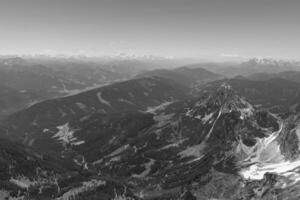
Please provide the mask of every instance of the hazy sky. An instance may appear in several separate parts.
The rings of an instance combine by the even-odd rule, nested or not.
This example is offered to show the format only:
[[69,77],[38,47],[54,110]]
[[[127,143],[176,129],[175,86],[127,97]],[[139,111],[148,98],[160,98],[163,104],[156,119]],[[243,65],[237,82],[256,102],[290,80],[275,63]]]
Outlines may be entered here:
[[149,54],[167,56],[198,56],[202,57],[269,56],[300,59],[300,0],[0,0],[0,54],[29,53],[58,53],[100,55],[107,55],[123,53],[128,54],[148,55]]

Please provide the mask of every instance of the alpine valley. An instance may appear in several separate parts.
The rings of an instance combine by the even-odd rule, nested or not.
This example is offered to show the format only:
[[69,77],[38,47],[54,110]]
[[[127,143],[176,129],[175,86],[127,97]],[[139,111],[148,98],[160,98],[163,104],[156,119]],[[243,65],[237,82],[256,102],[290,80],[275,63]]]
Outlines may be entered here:
[[182,66],[175,65],[175,61],[160,59],[130,59],[82,61],[78,58],[66,59],[2,58],[0,65],[0,117],[0,199],[15,200],[187,200],[300,200],[300,102],[299,63],[282,61],[252,59],[238,64],[202,63],[189,65],[183,61],[179,62]]

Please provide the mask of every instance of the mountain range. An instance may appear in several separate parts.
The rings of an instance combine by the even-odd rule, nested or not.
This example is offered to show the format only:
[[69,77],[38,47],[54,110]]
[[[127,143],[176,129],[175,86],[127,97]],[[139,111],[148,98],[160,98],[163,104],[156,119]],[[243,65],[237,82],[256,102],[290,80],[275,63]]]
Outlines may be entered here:
[[[277,199],[295,200],[300,198],[300,131],[300,117],[299,113],[300,87],[296,73],[274,71],[266,78],[255,70],[250,76],[243,73],[228,78],[222,73],[212,72],[206,69],[185,66],[171,69],[142,70],[130,77],[124,74],[125,80],[116,79],[103,86],[87,90],[81,88],[78,93],[59,96],[52,96],[34,104],[8,112],[0,121],[0,199],[55,199],[59,200],[112,199],[179,199],[183,200],[198,199],[226,199],[230,200]],[[3,69],[11,72],[25,72],[54,77],[59,77],[53,67],[35,66],[21,59],[13,59],[5,61]],[[9,96],[17,102],[27,98],[35,98],[32,93],[19,93],[20,89],[38,92],[35,86],[13,86],[14,79],[10,84],[4,84],[0,88],[5,97]],[[16,105],[14,101],[1,98],[3,110]]]

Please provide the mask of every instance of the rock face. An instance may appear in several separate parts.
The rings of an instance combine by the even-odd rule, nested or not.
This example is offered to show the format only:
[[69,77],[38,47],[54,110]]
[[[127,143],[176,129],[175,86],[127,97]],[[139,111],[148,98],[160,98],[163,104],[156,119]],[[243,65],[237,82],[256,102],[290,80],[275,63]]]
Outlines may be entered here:
[[299,112],[300,110],[299,104],[300,98],[300,87],[299,83],[288,80],[278,78],[274,78],[269,80],[261,81],[254,81],[249,79],[237,77],[236,78],[211,82],[205,85],[200,85],[194,88],[195,94],[202,94],[206,92],[212,92],[222,85],[224,81],[231,85],[233,90],[234,90],[242,96],[246,98],[253,106],[258,107],[264,108],[274,113],[278,113]]
[[[43,102],[18,113],[3,121],[0,135],[22,143],[33,152],[38,151],[42,156],[37,162],[43,163],[46,157],[58,156],[61,162],[56,162],[59,167],[67,172],[68,176],[63,176],[61,171],[49,165],[47,169],[55,172],[57,189],[51,192],[31,193],[26,190],[20,196],[29,196],[33,199],[69,199],[73,198],[82,199],[147,199],[288,199],[299,199],[300,177],[299,136],[299,115],[294,112],[287,115],[272,113],[265,107],[258,107],[240,95],[236,90],[237,86],[228,81],[218,81],[205,87],[197,97],[188,96],[188,90],[162,79],[154,78],[144,78],[116,84],[70,97]],[[19,188],[25,181],[12,179],[11,184]],[[18,172],[7,174],[7,180],[17,176]],[[17,191],[7,188],[5,193]],[[17,166],[21,163],[16,161]]]

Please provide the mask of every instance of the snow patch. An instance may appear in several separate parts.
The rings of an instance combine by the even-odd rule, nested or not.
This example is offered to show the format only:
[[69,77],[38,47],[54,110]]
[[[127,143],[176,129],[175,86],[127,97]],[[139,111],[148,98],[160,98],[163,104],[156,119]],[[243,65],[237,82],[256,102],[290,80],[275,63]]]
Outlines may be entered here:
[[43,131],[43,133],[49,132],[50,130],[46,128],[44,128]]
[[78,107],[78,108],[82,110],[86,110],[87,106],[86,108],[86,105],[80,102],[76,102],[76,104]]
[[181,139],[174,143],[172,143],[163,147],[159,149],[159,151],[162,150],[168,149],[173,147],[177,147],[181,145],[181,144],[187,140],[189,139],[187,138],[183,139]]
[[102,92],[98,92],[97,95],[98,99],[101,103],[106,105],[110,107],[111,107],[111,104],[102,97]]
[[27,108],[31,107],[36,104],[40,103],[42,101],[35,100],[33,101],[31,101],[27,106]]
[[66,124],[59,126],[57,126],[58,131],[59,130],[56,134],[52,136],[52,138],[56,138],[62,142],[64,146],[65,145],[67,144],[76,145],[80,145],[84,143],[86,141],[78,141],[78,140],[73,134],[76,132],[69,127],[69,123],[66,123]]
[[242,103],[247,106],[245,108],[241,108],[237,110],[239,111],[241,115],[240,117],[242,120],[246,118],[251,116],[252,114],[253,116],[254,109],[252,105],[247,102],[243,99],[241,99]]
[[147,176],[151,171],[151,167],[155,162],[155,160],[154,159],[150,159],[150,161],[144,164],[145,169],[142,173],[138,174],[133,174],[132,177],[137,178],[143,178]]
[[221,87],[222,87],[229,90],[232,89],[231,85],[227,84],[229,83],[223,82],[225,83],[222,83]]
[[113,157],[121,153],[130,147],[130,145],[128,144],[125,145],[120,147],[107,156],[108,157]]
[[117,162],[121,160],[121,157],[120,156],[116,156],[112,158],[111,157],[110,162]]
[[38,182],[34,181],[32,181],[26,177],[24,176],[19,176],[15,178],[10,178],[10,182],[20,187],[21,188],[28,188],[32,185],[34,185]]
[[[120,154],[129,148],[131,146],[128,144],[125,145],[118,148],[108,155],[107,155],[100,159],[93,162],[93,164],[98,164],[102,163],[104,158],[109,158],[109,157],[111,158],[109,162],[107,164],[112,161],[117,161],[121,160],[121,157],[120,156],[116,156]],[[115,136],[109,141],[112,141],[112,143],[114,139],[115,141]]]
[[277,163],[259,164],[252,165],[247,169],[240,172],[243,177],[247,179],[258,180],[260,180],[264,178],[264,174],[267,173],[275,173],[284,176],[297,182],[300,181],[300,173],[296,171],[300,170],[300,160],[296,160],[298,161],[291,162],[289,161]]
[[285,177],[295,182],[300,181],[300,159],[292,161],[286,161],[281,153],[280,147],[276,139],[279,135],[283,128],[283,124],[280,120],[280,126],[279,130],[270,135],[269,137],[258,140],[256,145],[250,148],[237,148],[243,150],[249,156],[243,162],[250,163],[254,163],[249,167],[241,170],[240,173],[245,179],[260,180],[264,178],[265,173],[274,173]]
[[122,102],[129,104],[134,105],[136,105],[134,103],[128,100],[122,98],[117,101]]
[[109,141],[108,143],[111,145],[112,144],[113,144],[117,137],[115,136],[113,136]]
[[210,121],[214,114],[215,113],[208,113],[210,114],[205,114],[204,118],[203,116],[202,118],[200,115],[195,117],[195,118],[200,119],[201,119],[202,123],[204,124]]
[[84,169],[88,169],[88,165],[86,161],[84,156],[79,156],[81,157],[75,158],[73,160],[78,166],[82,166]]
[[105,181],[94,179],[91,180],[86,182],[83,182],[82,181],[81,186],[74,188],[71,189],[65,193],[60,197],[56,198],[56,200],[70,200],[72,198],[76,199],[75,198],[78,194],[89,191],[96,189],[97,187],[106,185],[106,181]]
[[24,196],[14,197],[11,196],[10,192],[2,189],[0,191],[0,199],[2,200],[6,199],[4,200],[24,200],[25,198]]
[[300,124],[298,124],[296,128],[296,134],[298,138],[298,148],[300,148]]
[[155,114],[154,119],[157,123],[157,127],[161,127],[169,123],[169,122],[175,114],[173,113],[169,114],[166,114],[168,115],[164,114],[156,115]]
[[158,110],[159,111],[166,109],[164,108],[171,104],[174,102],[170,102],[168,101],[166,102],[165,102],[157,106],[148,107],[146,111],[146,112],[155,114]]
[[190,157],[200,158],[204,156],[203,155],[202,152],[205,146],[204,146],[203,143],[196,145],[187,147],[186,149],[178,153],[181,157],[181,158]]

